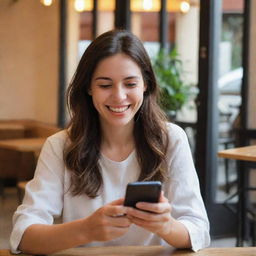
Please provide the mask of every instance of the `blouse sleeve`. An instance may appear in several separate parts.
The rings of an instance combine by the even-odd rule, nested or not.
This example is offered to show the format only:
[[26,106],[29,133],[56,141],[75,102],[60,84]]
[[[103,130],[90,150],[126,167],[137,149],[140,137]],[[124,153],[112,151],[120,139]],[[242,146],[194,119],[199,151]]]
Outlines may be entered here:
[[22,204],[18,207],[13,217],[13,228],[10,239],[11,252],[16,253],[20,253],[17,249],[21,240],[23,234],[27,227],[33,224],[52,224],[54,220],[54,217],[59,217],[61,214],[63,206],[63,184],[64,174],[63,151],[63,141],[57,136],[55,135],[49,138],[48,138],[43,147],[40,155],[33,179],[26,185],[25,194]]
[[185,225],[189,233],[192,246],[192,250],[196,251],[210,245],[209,223],[204,204],[201,196],[198,178],[195,169],[191,153],[186,134],[180,127],[172,124],[172,128],[170,130],[170,145],[168,154],[170,155],[169,162],[170,180],[167,188],[168,198],[172,207],[172,216],[177,220]]

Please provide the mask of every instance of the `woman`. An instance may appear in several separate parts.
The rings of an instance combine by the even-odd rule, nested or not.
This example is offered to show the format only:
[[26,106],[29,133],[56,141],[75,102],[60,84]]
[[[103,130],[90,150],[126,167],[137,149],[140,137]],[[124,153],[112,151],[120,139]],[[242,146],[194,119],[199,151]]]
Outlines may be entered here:
[[[41,152],[34,178],[27,186],[23,203],[14,214],[14,226],[11,237],[12,251],[45,254],[77,246],[140,245],[169,245],[179,248],[191,248],[195,251],[209,245],[209,225],[203,202],[200,194],[198,180],[194,167],[186,136],[183,130],[174,124],[167,123],[162,112],[157,104],[158,88],[148,55],[139,39],[127,31],[115,30],[104,33],[89,45],[82,58],[67,93],[71,119],[68,129],[60,132],[48,138]],[[137,203],[137,209],[123,206],[125,190],[127,183],[140,180],[159,180],[163,182],[163,190],[159,203]],[[63,224],[53,224],[53,218],[62,215]]]

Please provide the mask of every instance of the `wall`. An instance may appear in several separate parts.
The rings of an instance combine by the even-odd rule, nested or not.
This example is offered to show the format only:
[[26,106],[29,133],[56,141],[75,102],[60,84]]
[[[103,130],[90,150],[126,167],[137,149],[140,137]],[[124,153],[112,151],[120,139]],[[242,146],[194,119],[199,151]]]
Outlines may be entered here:
[[186,76],[186,80],[196,84],[198,80],[198,58],[199,36],[199,7],[191,7],[190,11],[186,14],[178,13],[176,15],[176,43],[177,49],[184,66],[184,70],[187,71]]
[[79,22],[80,14],[74,10],[73,3],[73,1],[68,1],[67,12],[67,61],[66,59],[67,65],[67,85],[69,84],[76,70],[76,68],[78,64],[79,59],[78,52],[79,31],[80,32],[79,26]]
[[0,119],[20,119],[27,118],[55,124],[57,121],[57,105],[58,75],[58,56],[59,19],[59,14],[58,1],[55,1],[54,5],[47,7],[41,5],[39,0],[18,0],[15,2],[12,0],[1,0],[0,3],[0,98]]
[[[67,8],[67,23],[66,21],[67,29],[67,44],[66,65],[66,86],[67,88],[72,79],[77,67],[79,60],[78,51],[79,31],[80,33],[79,26],[79,22],[80,14],[74,10],[73,3],[73,1],[68,1]],[[70,119],[70,117],[67,108],[65,110],[66,119],[66,123],[68,123]]]
[[[185,14],[179,13],[176,14],[176,26],[175,30],[176,40],[176,47],[183,65],[184,72],[183,79],[189,83],[197,85],[198,79],[198,58],[199,36],[199,8],[196,6],[192,6],[189,12]],[[196,122],[197,118],[197,114],[196,107],[193,100],[179,112],[177,118],[181,120],[184,120],[192,122]]]

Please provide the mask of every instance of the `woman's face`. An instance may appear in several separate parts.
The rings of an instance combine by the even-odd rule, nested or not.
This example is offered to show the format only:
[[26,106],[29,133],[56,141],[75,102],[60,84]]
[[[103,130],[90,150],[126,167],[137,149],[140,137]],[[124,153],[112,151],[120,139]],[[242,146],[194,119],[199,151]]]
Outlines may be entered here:
[[143,94],[146,89],[140,68],[131,58],[124,54],[118,54],[108,57],[99,62],[92,77],[89,93],[92,97],[93,103],[99,114],[100,120],[102,126],[111,126],[118,127],[125,126],[132,123],[136,113],[142,104],[143,100]]

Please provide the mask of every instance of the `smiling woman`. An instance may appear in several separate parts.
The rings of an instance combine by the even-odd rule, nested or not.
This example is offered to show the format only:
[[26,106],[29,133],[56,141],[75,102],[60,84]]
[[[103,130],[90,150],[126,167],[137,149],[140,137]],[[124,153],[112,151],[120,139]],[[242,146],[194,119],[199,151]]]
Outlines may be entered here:
[[[140,68],[131,58],[124,54],[117,54],[101,61],[98,65],[94,72],[90,88],[90,94],[92,97],[93,103],[99,114],[100,123],[102,127],[110,126],[108,129],[112,126],[117,126],[124,127],[129,124],[133,126],[134,117],[141,106],[143,101],[143,94],[146,89]],[[127,138],[128,142],[133,140],[131,138]]]
[[[163,245],[181,248],[191,248],[195,251],[207,246],[210,242],[208,219],[200,193],[198,180],[186,136],[181,128],[168,122],[157,103],[159,89],[155,77],[150,60],[140,40],[128,31],[114,30],[102,34],[91,43],[82,56],[76,72],[67,92],[68,104],[72,119],[66,129],[48,138],[42,150],[33,180],[27,184],[23,203],[14,214],[14,226],[11,237],[12,251],[16,253],[21,251],[33,254],[47,254],[60,250],[77,246],[155,245]],[[136,181],[155,181],[163,181],[163,190],[157,203],[138,202],[135,209],[124,205],[124,197],[127,184]],[[62,214],[64,223],[53,225],[53,218]]]
[[[100,36],[89,46],[82,57],[77,69],[77,74],[74,78],[68,90],[68,101],[72,116],[71,121],[72,124],[70,134],[74,145],[67,147],[65,158],[68,167],[72,170],[76,170],[77,174],[82,173],[85,175],[83,163],[77,166],[77,158],[80,154],[75,151],[84,151],[84,145],[90,149],[90,155],[85,155],[83,161],[90,163],[87,167],[90,174],[95,177],[99,172],[99,167],[95,164],[103,151],[106,155],[116,156],[111,160],[122,159],[130,153],[131,153],[136,145],[137,154],[142,170],[139,179],[156,179],[163,180],[165,176],[164,165],[164,155],[167,149],[168,139],[164,115],[156,103],[159,89],[152,69],[151,62],[145,50],[143,45],[139,39],[125,31],[120,31],[113,36],[110,32]],[[82,188],[90,197],[95,197],[102,183],[100,179],[95,178],[92,191],[91,189],[87,190],[92,184],[91,180],[84,179]],[[130,86],[128,82],[132,77],[136,77],[136,86]],[[115,113],[112,108],[119,110],[124,107],[129,107],[124,113]],[[148,162],[145,156],[151,156],[152,161]],[[88,136],[96,139],[88,141]],[[81,193],[76,185],[76,193]],[[146,134],[152,134],[146,140]],[[84,129],[81,130],[81,124],[84,124]],[[145,148],[145,140],[147,142],[148,147]],[[152,124],[152,120],[155,120],[156,124]],[[77,180],[75,174],[72,179]],[[113,138],[113,134],[118,135]],[[161,133],[157,133],[158,129]],[[135,80],[131,82],[134,84]],[[155,147],[157,151],[153,150]]]

